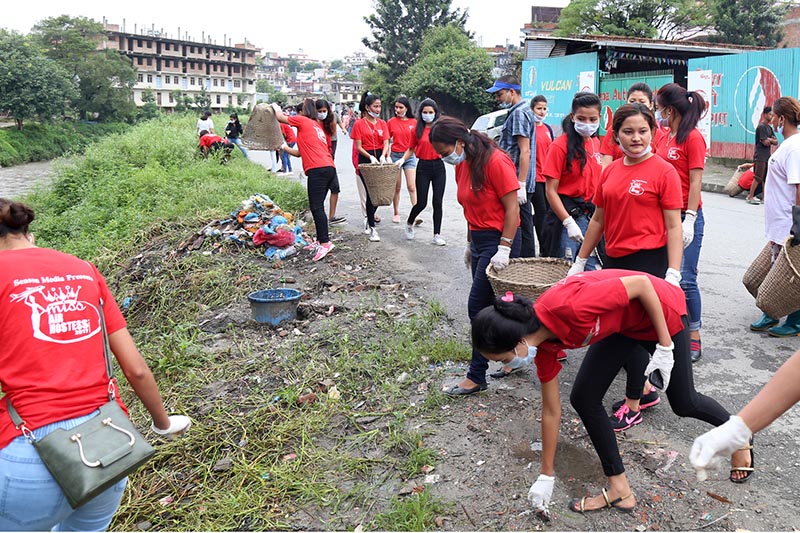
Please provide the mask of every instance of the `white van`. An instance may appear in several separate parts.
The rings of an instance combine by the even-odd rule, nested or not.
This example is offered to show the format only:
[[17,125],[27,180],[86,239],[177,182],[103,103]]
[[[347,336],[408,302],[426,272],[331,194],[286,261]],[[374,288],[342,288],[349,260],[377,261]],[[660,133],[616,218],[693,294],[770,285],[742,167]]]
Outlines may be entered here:
[[499,142],[500,137],[503,124],[505,123],[508,113],[508,109],[503,109],[482,115],[476,119],[471,128],[484,133],[496,142]]

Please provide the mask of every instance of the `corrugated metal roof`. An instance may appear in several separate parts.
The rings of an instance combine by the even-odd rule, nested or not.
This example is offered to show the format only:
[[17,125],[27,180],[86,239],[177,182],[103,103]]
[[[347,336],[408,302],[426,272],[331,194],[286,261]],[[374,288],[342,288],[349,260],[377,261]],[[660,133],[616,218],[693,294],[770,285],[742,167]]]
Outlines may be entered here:
[[555,41],[556,45],[563,43],[565,47],[569,42],[582,43],[601,48],[621,48],[678,51],[682,52],[712,54],[734,54],[749,51],[758,51],[771,49],[766,47],[744,46],[719,43],[711,43],[700,41],[672,41],[652,39],[597,35],[580,35],[582,36],[559,37],[549,36],[543,39],[535,36],[526,36],[526,48],[529,41],[546,40]]

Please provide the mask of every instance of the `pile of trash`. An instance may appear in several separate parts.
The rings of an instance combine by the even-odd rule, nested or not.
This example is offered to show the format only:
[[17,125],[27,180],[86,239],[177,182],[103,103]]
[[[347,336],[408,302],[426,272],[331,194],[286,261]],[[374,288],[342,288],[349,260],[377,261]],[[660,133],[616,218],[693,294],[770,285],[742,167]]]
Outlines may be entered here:
[[179,251],[199,250],[208,239],[215,240],[214,251],[219,251],[225,243],[247,248],[265,247],[264,256],[272,261],[289,257],[296,254],[301,249],[313,249],[319,244],[303,232],[303,224],[295,219],[294,214],[285,212],[265,194],[255,194],[241,203],[227,218],[210,222],[199,232],[186,241],[179,247]]

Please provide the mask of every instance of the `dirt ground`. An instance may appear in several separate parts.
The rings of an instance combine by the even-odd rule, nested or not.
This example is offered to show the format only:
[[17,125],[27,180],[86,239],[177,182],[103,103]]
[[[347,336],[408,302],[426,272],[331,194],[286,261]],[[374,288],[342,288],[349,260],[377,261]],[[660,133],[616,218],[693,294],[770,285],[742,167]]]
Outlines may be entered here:
[[[796,449],[786,449],[775,439],[756,439],[756,475],[747,483],[739,486],[728,481],[726,468],[715,471],[708,482],[698,483],[686,457],[693,438],[708,428],[698,421],[681,419],[672,414],[666,401],[644,413],[645,422],[618,436],[621,451],[638,504],[633,515],[610,510],[582,515],[566,510],[569,499],[599,492],[606,484],[600,465],[582,424],[568,402],[572,382],[584,352],[572,351],[560,376],[563,414],[556,468],[557,480],[551,506],[552,522],[545,523],[532,513],[526,498],[528,488],[538,475],[540,391],[533,369],[491,382],[487,392],[471,397],[447,400],[433,423],[428,417],[408,421],[426,434],[426,444],[440,455],[435,468],[439,481],[425,486],[434,496],[453,503],[450,512],[439,520],[441,530],[668,531],[796,530],[800,523],[793,506],[800,494],[793,480],[800,460]],[[365,238],[350,228],[334,230],[333,239],[337,246],[333,254],[320,263],[312,263],[307,253],[285,260],[280,269],[262,268],[258,283],[283,281],[306,292],[297,321],[274,330],[251,322],[246,302],[226,309],[209,309],[200,326],[206,332],[217,333],[215,342],[225,344],[226,326],[235,323],[240,334],[256,331],[270,336],[264,342],[289,344],[330,334],[318,327],[321,321],[338,323],[339,332],[354,327],[346,310],[371,305],[376,291],[381,296],[373,311],[400,319],[415,314],[432,295],[418,283],[419,275],[402,266],[375,259]],[[291,527],[302,530],[356,528],[365,511],[355,508],[332,514],[323,509],[295,514]],[[464,376],[466,366],[462,363],[432,368],[426,381],[407,388],[408,402],[422,402],[429,390],[441,389]],[[409,481],[393,477],[382,490],[388,497],[398,492]],[[606,399],[607,406],[622,396],[624,382],[618,378]],[[466,325],[448,316],[443,323],[449,330],[466,332]],[[775,458],[766,470],[759,460],[766,453]]]

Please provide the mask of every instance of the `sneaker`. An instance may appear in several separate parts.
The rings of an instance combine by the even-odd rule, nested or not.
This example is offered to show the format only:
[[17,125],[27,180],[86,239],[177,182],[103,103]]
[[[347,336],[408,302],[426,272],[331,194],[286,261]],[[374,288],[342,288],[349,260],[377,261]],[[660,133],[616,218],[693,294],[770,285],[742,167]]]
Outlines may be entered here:
[[332,225],[338,225],[343,223],[346,221],[346,217],[342,216],[336,216],[334,217],[329,219],[329,224]]
[[392,220],[393,223],[397,223],[398,225],[401,221],[401,218],[399,214],[395,214],[397,215],[393,215]]
[[316,253],[311,261],[318,261],[325,257],[335,246],[332,242],[327,242],[329,243],[322,244],[318,246]]
[[431,244],[438,246],[445,246],[446,242],[439,234],[435,234],[431,242]]
[[378,242],[381,240],[376,229],[375,228],[371,228],[369,237],[369,241],[374,242]]
[[755,197],[754,198],[750,198],[746,200],[748,204],[757,205],[761,205],[762,201]]
[[775,319],[764,313],[760,319],[750,324],[750,329],[753,331],[766,331],[775,326],[779,325],[779,320]]
[[627,405],[623,403],[623,404],[610,418],[612,429],[616,432],[624,431],[642,422],[643,419],[640,411],[631,411]]
[[415,231],[413,226],[411,225],[406,225],[405,230],[405,236],[407,240],[413,240],[415,237]]
[[692,363],[696,362],[702,357],[701,341],[700,339],[690,339],[690,358]]
[[[642,396],[640,400],[639,410],[642,411],[648,408],[656,405],[660,403],[661,399],[659,395],[657,390],[653,387],[651,387],[650,392]],[[618,411],[626,401],[623,399],[612,404],[612,413]]]
[[369,234],[371,233],[371,229],[368,223],[367,217],[364,217],[364,234]]

